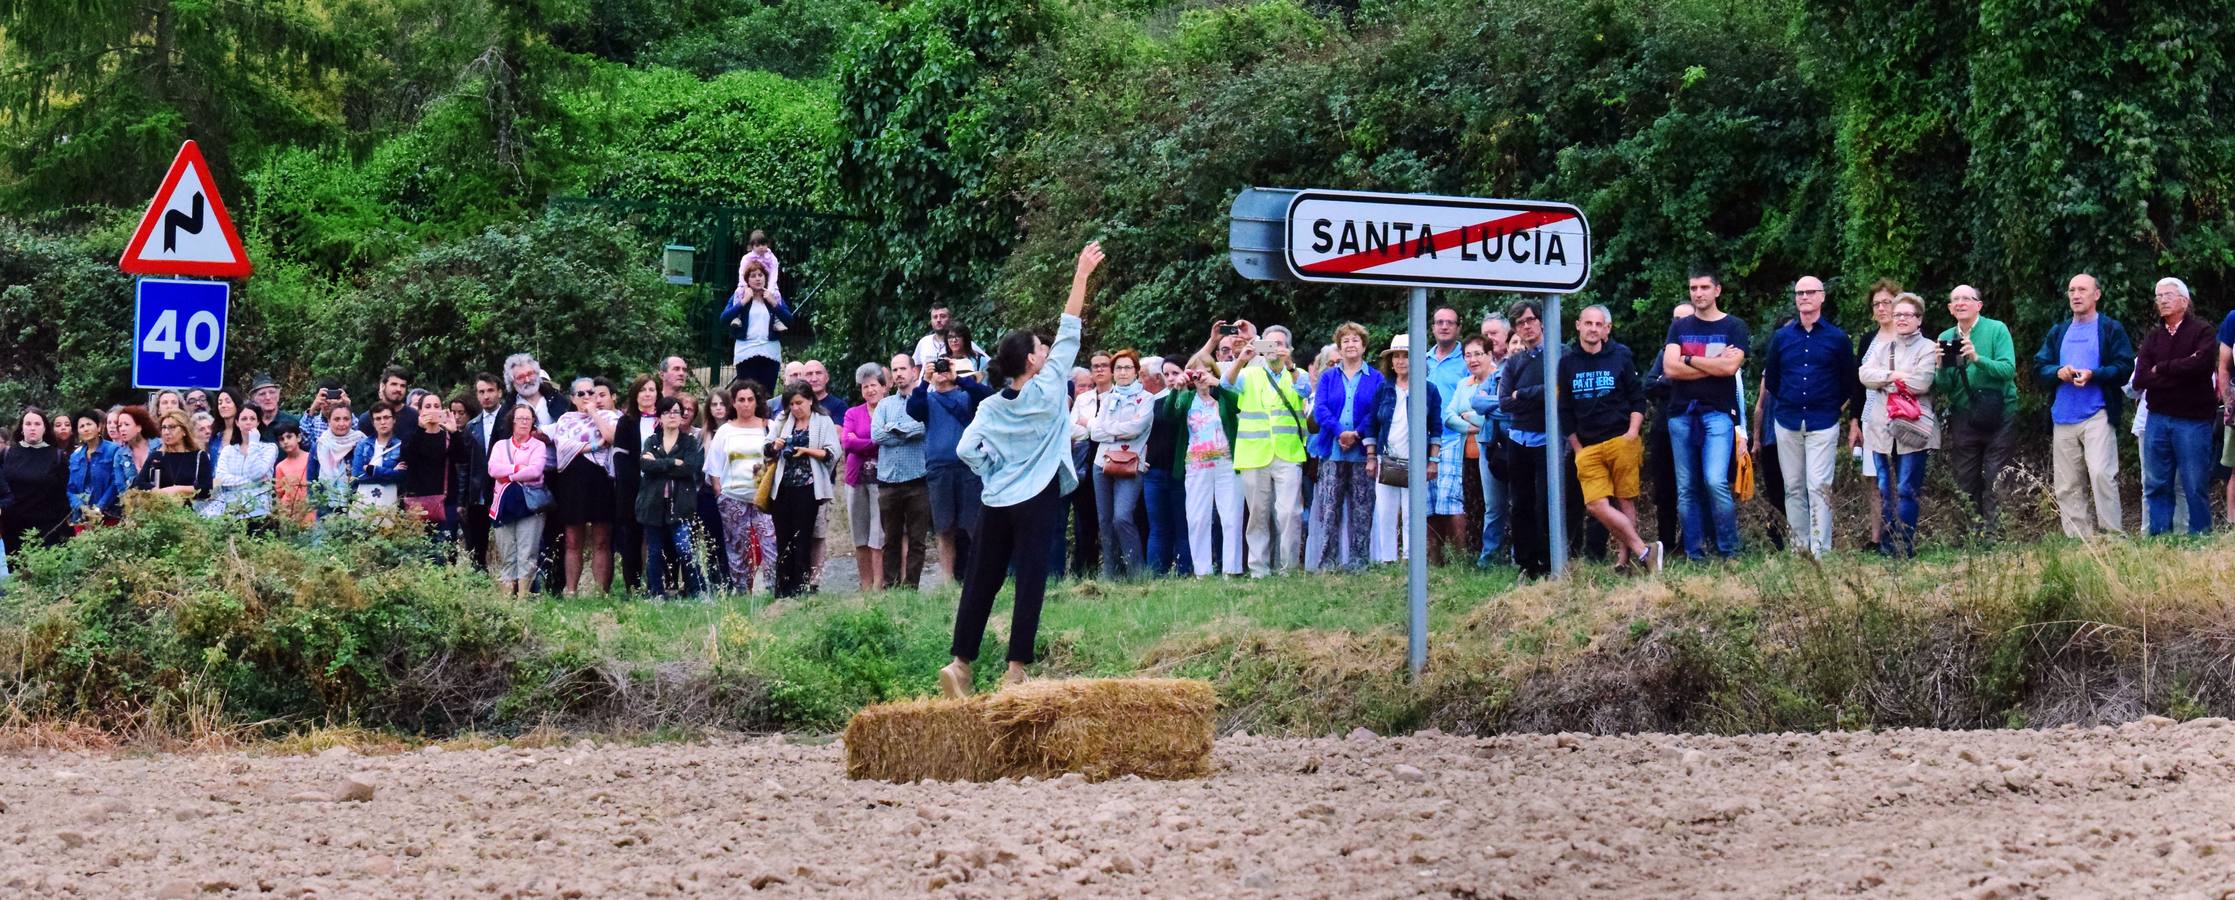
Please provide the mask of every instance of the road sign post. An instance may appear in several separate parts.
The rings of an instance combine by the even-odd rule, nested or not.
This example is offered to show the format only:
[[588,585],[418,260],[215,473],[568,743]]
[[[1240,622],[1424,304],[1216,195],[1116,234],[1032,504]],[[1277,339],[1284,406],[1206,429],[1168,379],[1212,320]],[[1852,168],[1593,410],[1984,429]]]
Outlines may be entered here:
[[[1559,295],[1579,290],[1589,279],[1591,246],[1587,220],[1576,206],[1554,202],[1338,191],[1249,188],[1237,196],[1230,213],[1230,259],[1238,273],[1250,279],[1410,287],[1409,327],[1416,340],[1428,336],[1428,288],[1548,294],[1543,374],[1546,387],[1548,527],[1553,570],[1562,573],[1566,564],[1564,484],[1558,403]],[[1416,388],[1407,397],[1408,440],[1414,456],[1407,493],[1408,601],[1408,666],[1416,678],[1426,663],[1427,587],[1426,507],[1427,393]]]
[[135,388],[213,389],[224,386],[226,330],[229,310],[230,282],[147,278],[137,280],[133,369]]

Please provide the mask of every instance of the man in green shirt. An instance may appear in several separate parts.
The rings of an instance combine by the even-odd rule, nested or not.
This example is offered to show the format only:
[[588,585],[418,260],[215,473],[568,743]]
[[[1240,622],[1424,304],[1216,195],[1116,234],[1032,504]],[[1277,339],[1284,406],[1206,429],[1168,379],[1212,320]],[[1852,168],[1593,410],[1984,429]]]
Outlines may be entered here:
[[1993,538],[1999,527],[1994,485],[2010,459],[2012,447],[2011,413],[2015,403],[2015,349],[2006,324],[1981,315],[1982,301],[1977,288],[1961,284],[1950,292],[1948,307],[1957,324],[1939,335],[1943,351],[1941,378],[1946,390],[1936,383],[1934,392],[1947,397],[1942,444],[1959,487],[1969,496],[1986,535]]

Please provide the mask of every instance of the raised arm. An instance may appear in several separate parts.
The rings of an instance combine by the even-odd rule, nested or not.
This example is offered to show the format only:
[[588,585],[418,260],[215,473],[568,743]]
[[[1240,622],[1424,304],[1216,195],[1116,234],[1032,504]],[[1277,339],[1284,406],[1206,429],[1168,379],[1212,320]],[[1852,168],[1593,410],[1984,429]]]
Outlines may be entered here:
[[1099,241],[1091,241],[1083,247],[1078,257],[1070,291],[1063,314],[1073,317],[1080,317],[1083,313],[1091,277],[1106,258]]

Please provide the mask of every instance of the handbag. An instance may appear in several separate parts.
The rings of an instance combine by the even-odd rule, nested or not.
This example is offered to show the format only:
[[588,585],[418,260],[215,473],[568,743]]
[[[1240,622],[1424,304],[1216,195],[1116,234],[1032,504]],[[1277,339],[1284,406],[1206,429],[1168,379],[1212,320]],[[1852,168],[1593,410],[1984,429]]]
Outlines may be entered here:
[[1914,442],[1915,446],[1920,447],[1929,442],[1932,435],[1931,426],[1924,421],[1921,401],[1903,384],[1897,383],[1886,397],[1886,408],[1888,432],[1897,453],[1901,444],[1907,439]]
[[761,466],[756,477],[756,486],[752,505],[764,512],[772,511],[776,470],[780,462],[772,460]]
[[436,525],[447,524],[447,510],[444,497],[440,495],[416,496],[402,498],[404,505],[413,511],[426,522]]
[[1406,487],[1410,485],[1408,460],[1396,457],[1382,457],[1378,463],[1377,482],[1382,485],[1397,487]]
[[[1273,384],[1273,392],[1291,415],[1297,429],[1299,440],[1307,443],[1317,431],[1316,423],[1311,422],[1301,415],[1294,403],[1290,402],[1288,394],[1280,389],[1280,385],[1276,379]],[[1317,483],[1320,460],[1307,454],[1301,466],[1303,478],[1308,483]]]
[[1114,478],[1134,478],[1140,474],[1140,457],[1137,452],[1127,449],[1106,449],[1099,467],[1104,475]]
[[1754,464],[1752,453],[1743,451],[1742,436],[1734,431],[1733,437],[1734,443],[1732,489],[1734,497],[1741,502],[1750,502],[1756,495]]

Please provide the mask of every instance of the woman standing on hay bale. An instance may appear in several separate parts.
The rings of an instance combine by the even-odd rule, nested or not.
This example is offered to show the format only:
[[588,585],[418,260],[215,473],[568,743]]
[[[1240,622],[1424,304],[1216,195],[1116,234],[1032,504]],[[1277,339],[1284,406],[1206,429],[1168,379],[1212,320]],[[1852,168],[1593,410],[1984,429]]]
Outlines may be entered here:
[[984,509],[957,613],[951,663],[939,672],[944,693],[957,699],[972,692],[972,670],[995,596],[1013,566],[1016,579],[1005,685],[1021,683],[1032,654],[1046,584],[1049,543],[1044,530],[1058,521],[1062,497],[1071,493],[1079,483],[1070,452],[1068,376],[1078,353],[1083,309],[1090,277],[1105,258],[1098,242],[1089,243],[1080,252],[1070,292],[1052,348],[1030,330],[1011,330],[999,343],[988,375],[1006,388],[984,400],[957,445],[957,457],[982,480]]

